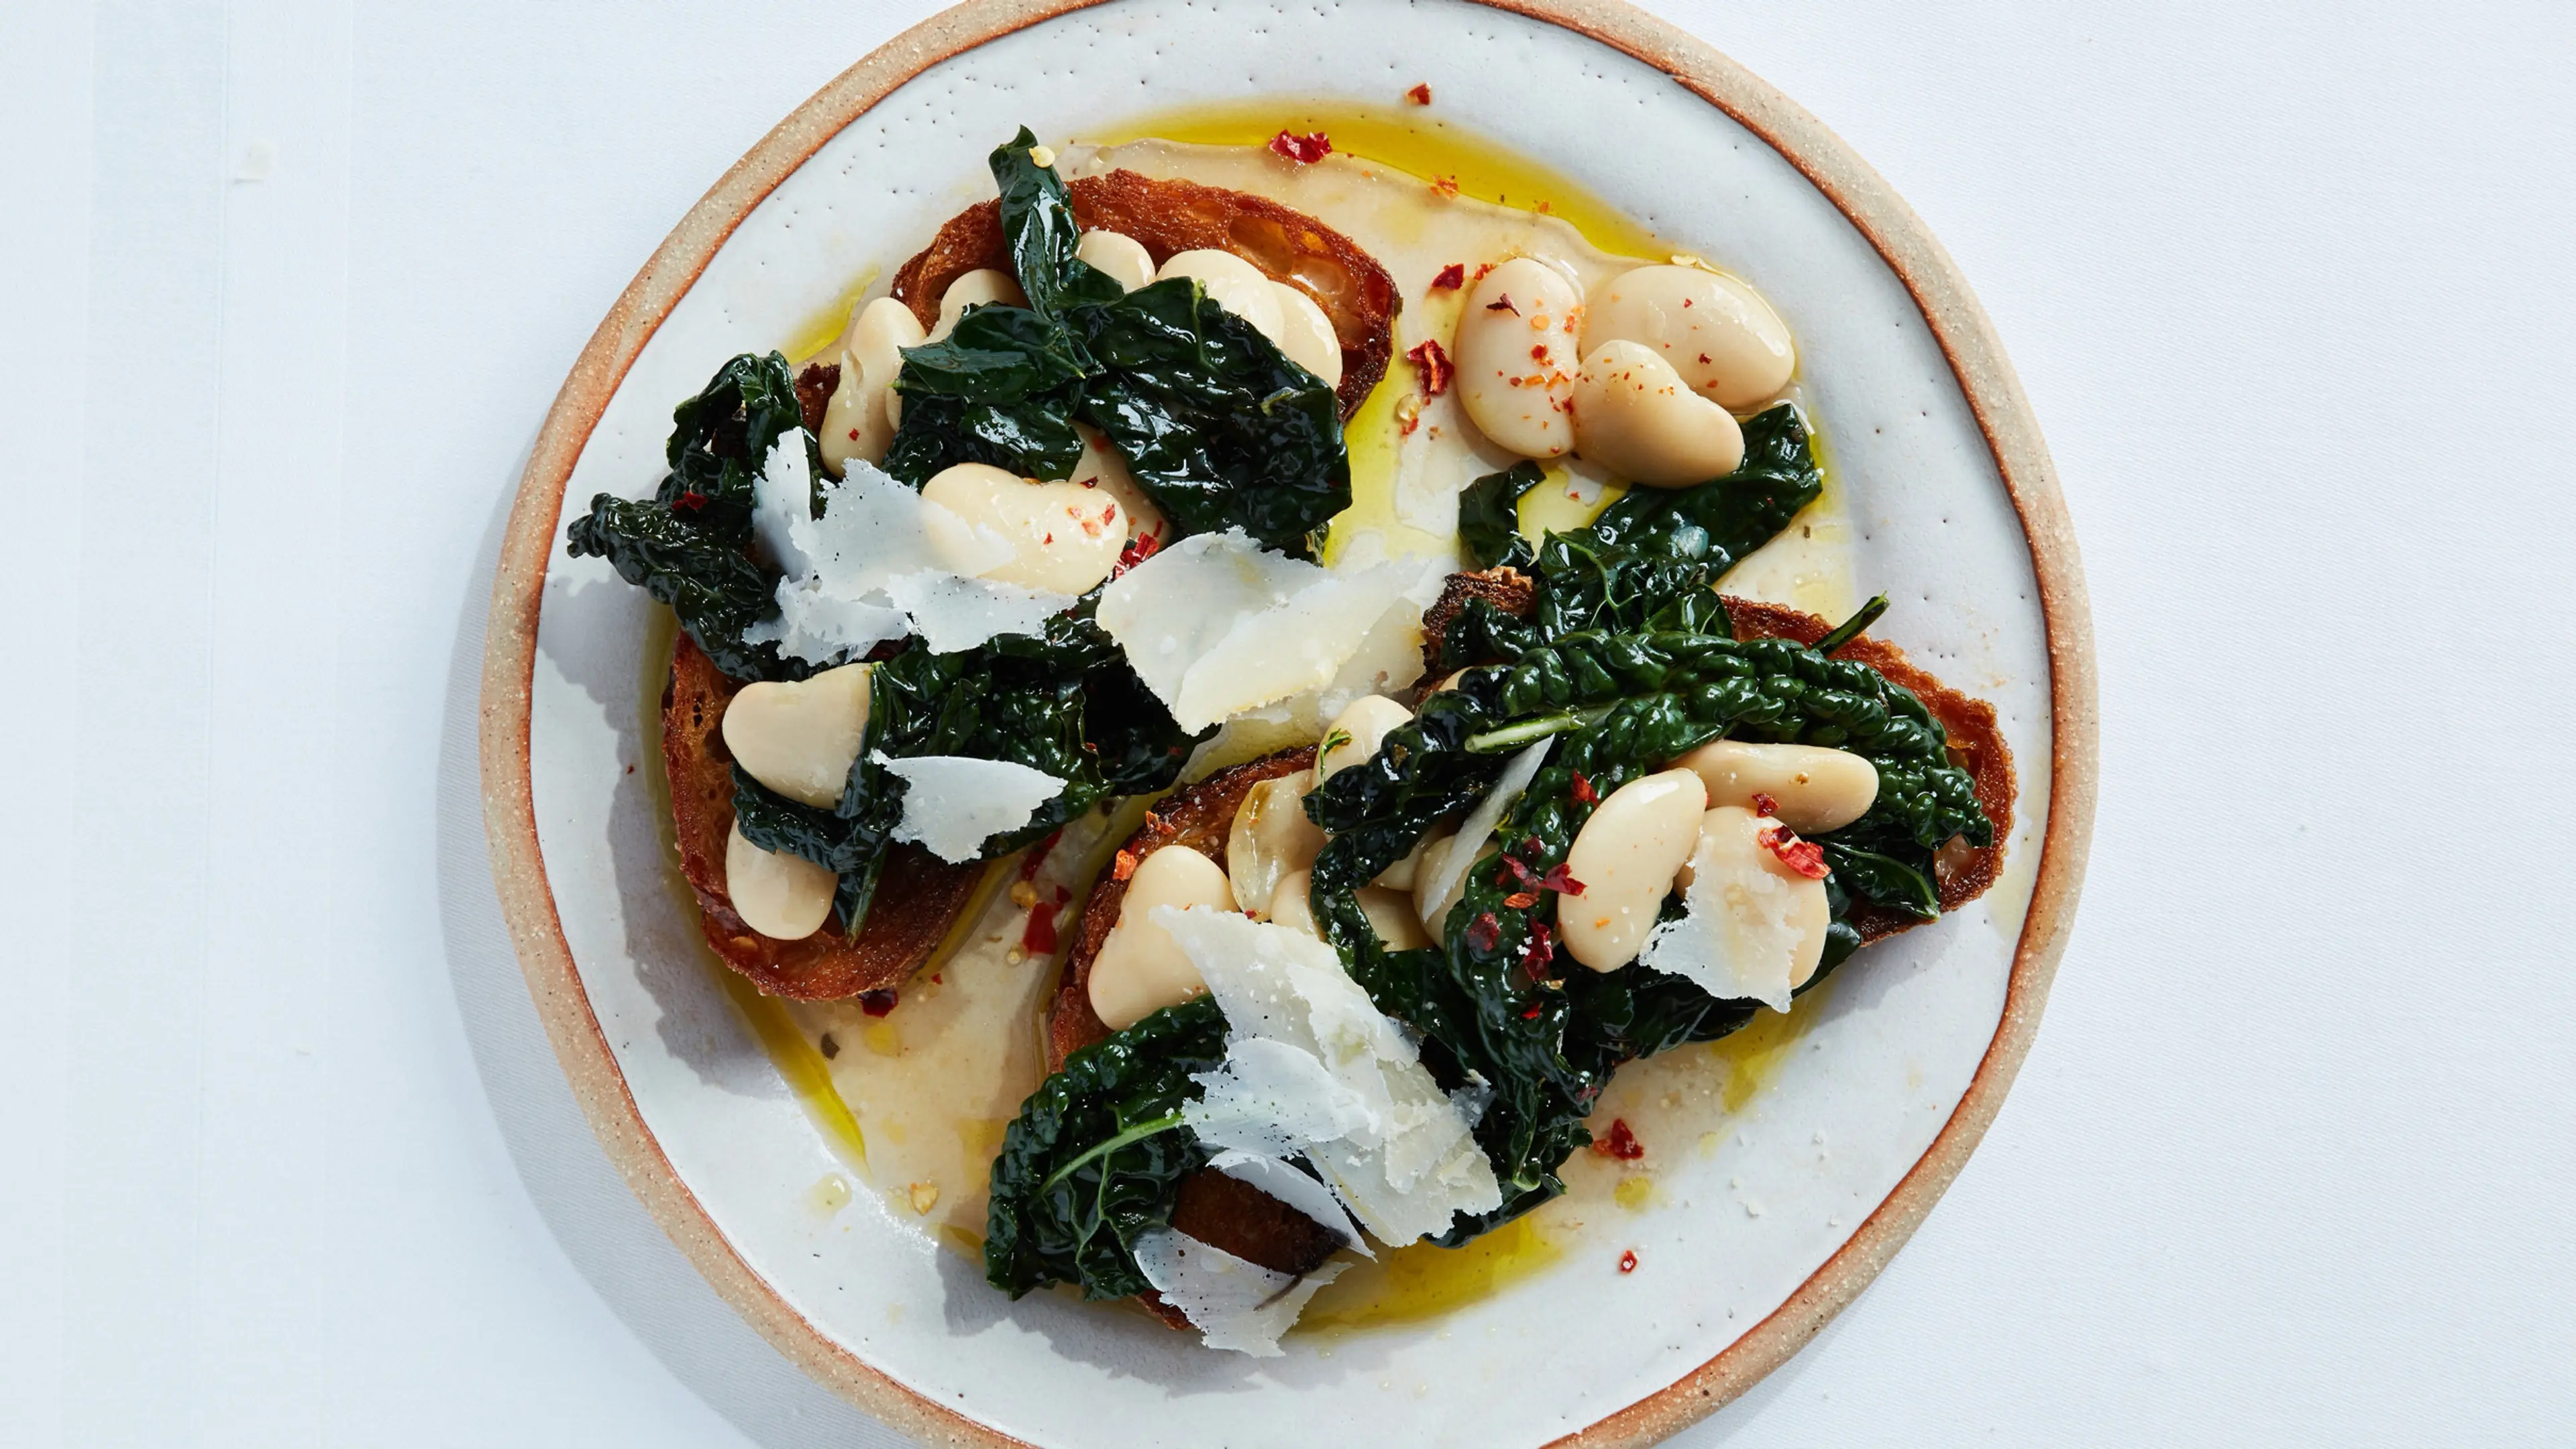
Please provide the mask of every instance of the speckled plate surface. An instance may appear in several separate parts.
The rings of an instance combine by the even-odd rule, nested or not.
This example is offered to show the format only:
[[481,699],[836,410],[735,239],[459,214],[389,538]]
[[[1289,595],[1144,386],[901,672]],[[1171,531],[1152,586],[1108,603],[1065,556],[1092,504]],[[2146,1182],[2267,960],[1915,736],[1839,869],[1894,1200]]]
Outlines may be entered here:
[[[496,875],[533,994],[585,1110],[629,1182],[719,1291],[785,1354],[866,1409],[932,1440],[1087,1445],[1343,1442],[1496,1446],[1654,1440],[1728,1400],[1803,1344],[1899,1247],[1975,1145],[2027,1047],[2072,915],[2091,815],[2094,732],[2090,645],[2080,571],[2044,446],[1988,323],[1939,246],[1882,182],[1809,116],[1703,44],[1622,5],[1128,0],[1087,8],[997,0],[948,10],[856,65],[764,139],[684,220],[603,323],[550,412],[519,493],[498,573],[484,686],[483,774]],[[1821,422],[1851,525],[1854,583],[1898,601],[1880,634],[1998,709],[2018,765],[2019,805],[2002,882],[1969,910],[1864,952],[1758,1052],[1661,1062],[1627,1090],[1666,1133],[1645,1190],[1579,1182],[1545,1265],[1438,1317],[1362,1330],[1293,1335],[1274,1361],[1210,1352],[1137,1314],[1041,1294],[1013,1304],[876,1194],[818,1212],[811,1188],[842,1165],[727,999],[668,875],[645,708],[668,636],[643,593],[561,550],[565,499],[649,489],[673,406],[732,353],[786,346],[873,264],[887,271],[988,186],[983,154],[1016,124],[1077,141],[1143,112],[1257,96],[1386,102],[1417,81],[1434,88],[1442,120],[1574,176],[1642,225],[1752,280],[1800,337],[1802,395]]]

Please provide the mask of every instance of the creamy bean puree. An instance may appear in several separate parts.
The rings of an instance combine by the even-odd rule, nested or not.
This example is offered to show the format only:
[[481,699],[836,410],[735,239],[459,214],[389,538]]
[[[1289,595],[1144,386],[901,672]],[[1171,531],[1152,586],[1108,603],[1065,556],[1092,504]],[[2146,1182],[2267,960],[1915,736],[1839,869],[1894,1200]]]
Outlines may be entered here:
[[[1885,604],[1854,610],[1848,517],[1818,464],[1792,330],[1749,283],[1450,133],[1354,112],[1344,146],[1284,130],[1268,144],[1209,144],[1210,116],[1173,127],[1202,139],[1003,147],[993,162],[1019,272],[953,266],[920,311],[872,286],[799,349],[838,371],[774,445],[712,445],[663,484],[670,512],[700,518],[746,484],[750,557],[776,578],[776,617],[721,629],[677,590],[683,627],[736,680],[721,735],[742,782],[724,852],[727,906],[758,938],[798,943],[907,900],[879,897],[848,832],[910,844],[975,875],[964,913],[910,978],[852,999],[788,1002],[735,989],[783,1071],[891,1214],[972,1255],[1013,1295],[1055,1282],[1149,1303],[1214,1346],[1267,1355],[1293,1323],[1333,1332],[1430,1316],[1618,1235],[1621,1216],[1657,1203],[1656,1172],[1736,1130],[1811,1012],[1791,1000],[1866,938],[1938,914],[1937,889],[1989,842],[1963,754],[1917,698],[1840,655]],[[1385,377],[1347,419],[1348,506],[1282,527],[1255,494],[1212,516],[1157,439],[1221,450],[1223,422],[1166,420],[1155,367],[1270,367],[1257,408],[1322,407],[1354,343],[1300,275],[1280,281],[1232,252],[1074,229],[1064,187],[1124,173],[1263,197],[1341,233],[1387,274],[1399,302]],[[1127,736],[971,747],[1004,695],[937,720],[983,677],[938,674],[934,655],[1007,674],[1043,641],[1069,721],[1139,689],[1166,731],[1141,765]],[[1459,607],[1449,576],[1501,557],[1521,571],[1487,586],[1465,670],[1420,680],[1425,609]],[[1720,620],[1695,539],[1739,555],[1723,591],[1845,623],[1810,652]],[[743,358],[707,394],[748,427],[785,375]],[[1123,391],[1052,423],[1028,402],[1088,367]],[[1088,1010],[1101,1028],[1049,1079],[1048,1013]],[[1180,813],[1222,808],[1187,845],[1147,812],[1178,771]],[[1594,540],[1592,573],[1530,548],[1551,531]],[[574,550],[616,554],[614,502],[603,495]],[[965,460],[1020,446],[1056,448],[1042,473]],[[991,423],[968,372],[1018,368]],[[1087,901],[1104,888],[1094,950],[1064,985]],[[1152,359],[1175,327],[1198,328],[1194,363]],[[1401,1020],[1389,1001],[1427,1001],[1450,1017]],[[832,1177],[809,1196],[827,1214],[849,1197]],[[1479,1128],[1529,1123],[1512,1151]]]

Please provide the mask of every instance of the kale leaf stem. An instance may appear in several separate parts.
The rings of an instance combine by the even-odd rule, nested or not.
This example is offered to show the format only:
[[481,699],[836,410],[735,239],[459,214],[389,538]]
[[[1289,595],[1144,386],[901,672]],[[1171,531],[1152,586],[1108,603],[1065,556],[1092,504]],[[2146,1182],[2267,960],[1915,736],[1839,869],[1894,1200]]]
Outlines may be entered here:
[[1838,649],[1860,635],[1889,609],[1888,595],[1880,594],[1867,602],[1849,618],[1822,638],[1812,647],[1818,655],[1829,657]]
[[1497,729],[1472,735],[1465,740],[1464,747],[1470,753],[1489,754],[1512,750],[1542,738],[1595,724],[1609,712],[1608,706],[1591,709],[1551,714],[1517,722]]
[[1050,1192],[1086,1164],[1136,1142],[1182,1126],[1184,1120],[1181,1113],[1175,1112],[1139,1123],[1081,1153],[1050,1174],[1041,1184],[1040,1193]]

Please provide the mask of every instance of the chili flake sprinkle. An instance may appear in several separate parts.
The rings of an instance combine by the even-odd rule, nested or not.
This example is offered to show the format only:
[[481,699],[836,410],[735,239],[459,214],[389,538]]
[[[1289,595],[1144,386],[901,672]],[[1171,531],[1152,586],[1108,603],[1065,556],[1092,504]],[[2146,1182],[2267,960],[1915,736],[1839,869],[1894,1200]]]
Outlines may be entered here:
[[1644,1156],[1645,1150],[1623,1118],[1614,1120],[1607,1135],[1591,1143],[1591,1150],[1597,1154],[1623,1161],[1636,1161]]
[[1507,311],[1516,316],[1521,315],[1518,308],[1511,300],[1507,293],[1501,295],[1497,301],[1487,304],[1486,311]]
[[1116,577],[1135,567],[1154,555],[1160,547],[1157,536],[1150,533],[1136,535],[1123,547],[1114,567],[1112,577]]
[[1549,869],[1539,882],[1540,889],[1570,896],[1582,896],[1585,891],[1584,883],[1571,876],[1566,864],[1560,863]]
[[1471,947],[1481,953],[1490,953],[1500,942],[1500,924],[1494,913],[1486,912],[1479,915],[1470,925],[1466,934],[1466,940]]
[[1333,148],[1326,134],[1320,131],[1298,136],[1284,129],[1267,143],[1270,150],[1298,164],[1313,164],[1331,153]]
[[1503,904],[1510,908],[1526,910],[1535,905],[1540,897],[1536,892],[1523,891],[1515,893],[1505,898]]
[[1548,966],[1553,962],[1554,950],[1552,932],[1544,922],[1533,923],[1531,943],[1524,953],[1520,965],[1533,982],[1543,981]]
[[1114,880],[1124,882],[1131,878],[1138,865],[1138,861],[1132,852],[1122,848],[1116,855],[1112,872]]
[[688,490],[672,503],[672,511],[687,511],[694,512],[703,509],[710,501],[709,497],[695,490]]
[[896,989],[886,988],[862,993],[858,999],[863,1012],[870,1017],[885,1017],[898,1005],[898,993]]
[[1454,368],[1445,351],[1436,340],[1427,340],[1406,353],[1407,359],[1415,365],[1421,376],[1424,397],[1437,397],[1447,390],[1454,375]]
[[1830,872],[1824,861],[1821,846],[1799,838],[1785,827],[1776,825],[1765,828],[1757,838],[1758,844],[1771,851],[1789,868],[1810,879],[1824,879]]
[[1765,816],[1776,816],[1779,808],[1776,798],[1766,792],[1756,792],[1753,797],[1753,805],[1757,814]]
[[1456,290],[1462,287],[1465,281],[1465,270],[1463,264],[1453,262],[1436,274],[1430,285],[1431,291]]
[[1441,175],[1435,177],[1430,184],[1433,191],[1437,194],[1446,197],[1454,197],[1459,194],[1460,185],[1454,176]]
[[1432,102],[1432,93],[1427,83],[1418,83],[1403,94],[1408,103],[1419,106],[1429,106]]
[[1624,1252],[1619,1260],[1618,1271],[1622,1274],[1629,1274],[1634,1272],[1638,1265],[1638,1255],[1633,1249]]

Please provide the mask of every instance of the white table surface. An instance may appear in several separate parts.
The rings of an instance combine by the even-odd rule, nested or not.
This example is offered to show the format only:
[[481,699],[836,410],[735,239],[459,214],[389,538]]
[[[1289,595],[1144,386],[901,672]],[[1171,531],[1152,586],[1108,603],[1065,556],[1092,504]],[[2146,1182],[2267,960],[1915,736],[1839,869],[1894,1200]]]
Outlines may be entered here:
[[[894,1444],[772,1354],[699,1281],[607,1168],[543,1042],[492,901],[475,785],[474,692],[496,529],[543,409],[596,321],[673,221],[764,130],[846,64],[933,8],[922,0],[599,3],[14,0],[0,7],[0,657],[14,686],[0,716],[0,961],[0,1443],[12,1445]],[[2102,665],[2103,786],[2089,888],[2037,1045],[1982,1149],[1895,1265],[1809,1349],[1685,1444],[2566,1444],[2576,1433],[2576,876],[2569,872],[2576,312],[2576,9],[2562,6],[1661,3],[1824,118],[1924,213],[1993,312],[2049,435],[2087,555]]]

